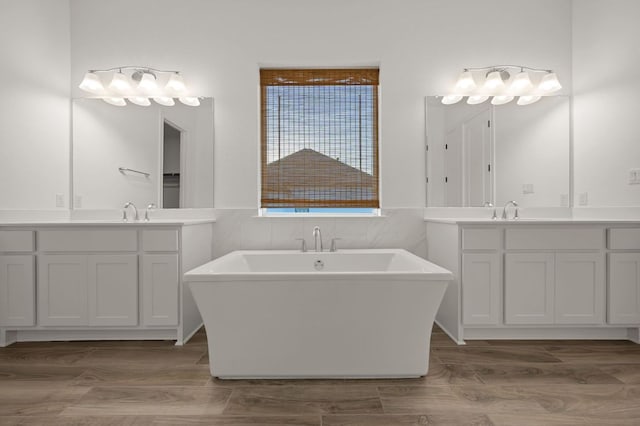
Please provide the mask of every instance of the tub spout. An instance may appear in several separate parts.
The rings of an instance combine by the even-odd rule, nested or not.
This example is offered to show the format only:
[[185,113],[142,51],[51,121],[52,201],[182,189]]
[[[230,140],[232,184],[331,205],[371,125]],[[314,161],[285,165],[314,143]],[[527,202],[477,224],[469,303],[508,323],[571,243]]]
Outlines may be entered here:
[[323,250],[322,238],[321,233],[319,226],[315,226],[312,234],[314,238],[315,250],[317,252],[322,252]]

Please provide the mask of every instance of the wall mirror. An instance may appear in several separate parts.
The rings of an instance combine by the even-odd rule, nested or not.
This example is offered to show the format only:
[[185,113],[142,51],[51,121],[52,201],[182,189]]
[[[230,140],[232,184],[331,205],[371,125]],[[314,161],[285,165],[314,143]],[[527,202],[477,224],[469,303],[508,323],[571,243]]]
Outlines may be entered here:
[[178,104],[169,108],[154,104],[146,107],[134,105],[119,107],[108,104],[99,99],[73,99],[73,209],[117,209],[130,200],[140,209],[153,202],[160,208],[213,208],[213,98],[202,98],[200,106],[195,107]]
[[442,105],[441,97],[427,96],[426,101],[426,135],[427,207],[480,207],[489,203],[499,207],[511,199],[524,207],[568,207],[570,182],[570,102],[567,96],[545,97],[532,105],[518,106],[515,101],[508,104],[495,106],[488,102],[471,106],[464,101],[451,105]]

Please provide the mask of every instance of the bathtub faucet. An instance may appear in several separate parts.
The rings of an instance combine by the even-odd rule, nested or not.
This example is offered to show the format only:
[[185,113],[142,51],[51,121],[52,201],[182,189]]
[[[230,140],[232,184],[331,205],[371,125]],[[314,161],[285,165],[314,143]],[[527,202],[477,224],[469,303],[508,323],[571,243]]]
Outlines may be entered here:
[[315,226],[312,234],[314,238],[315,247],[315,251],[318,252],[322,252],[323,250],[322,239],[321,232],[319,226]]

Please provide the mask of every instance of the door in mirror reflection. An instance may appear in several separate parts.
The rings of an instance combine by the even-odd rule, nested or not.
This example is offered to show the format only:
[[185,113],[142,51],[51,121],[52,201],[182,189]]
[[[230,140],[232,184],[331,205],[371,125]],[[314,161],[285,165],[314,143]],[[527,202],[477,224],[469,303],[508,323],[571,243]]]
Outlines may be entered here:
[[181,205],[181,182],[180,177],[181,163],[182,131],[176,126],[165,120],[163,128],[163,180],[162,203],[162,208],[179,208]]

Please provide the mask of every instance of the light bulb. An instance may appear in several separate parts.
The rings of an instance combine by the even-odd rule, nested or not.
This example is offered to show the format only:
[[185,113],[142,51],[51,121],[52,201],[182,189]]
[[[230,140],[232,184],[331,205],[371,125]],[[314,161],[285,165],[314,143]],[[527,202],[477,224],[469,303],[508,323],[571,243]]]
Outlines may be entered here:
[[149,72],[143,72],[142,76],[138,85],[139,90],[146,93],[151,92],[157,90],[157,84],[155,75]]
[[131,91],[131,84],[128,77],[120,71],[114,73],[112,80],[108,86],[109,90],[113,91],[117,93],[123,94]]
[[79,86],[81,90],[92,93],[97,94],[104,92],[104,87],[100,79],[96,73],[90,71],[86,73],[82,81]]
[[141,106],[149,106],[151,103],[149,99],[150,98],[138,96],[133,96],[135,97],[128,97],[127,99],[132,103]]
[[183,77],[177,73],[173,73],[169,79],[166,85],[166,89],[176,93],[186,92],[186,86]]
[[562,87],[558,79],[556,73],[550,72],[545,75],[542,79],[539,85],[539,89],[544,93],[551,93],[560,90]]
[[482,95],[476,95],[472,96],[469,96],[467,100],[467,104],[472,105],[480,104],[486,101],[489,97],[490,96]]
[[510,102],[514,99],[514,96],[494,96],[491,102],[491,104],[496,105],[501,105],[506,104]]
[[174,106],[175,102],[173,98],[164,96],[160,96],[158,97],[154,97],[153,100],[157,103],[164,106]]
[[107,98],[103,98],[103,101],[109,104],[116,106],[125,106],[126,102],[123,98],[119,97],[105,97]]
[[461,95],[447,95],[443,97],[441,102],[445,105],[449,105],[454,104],[462,100],[463,96]]
[[196,97],[179,97],[179,101],[184,104],[188,106],[199,106],[200,104],[200,102],[198,98]]
[[455,90],[458,92],[465,92],[473,90],[476,88],[476,84],[473,78],[472,73],[468,70],[464,70],[460,75],[455,86]]
[[540,100],[542,96],[534,95],[529,95],[527,96],[520,96],[517,102],[517,105],[523,106],[532,104]]
[[484,88],[488,90],[499,90],[504,88],[504,82],[501,75],[501,72],[496,70],[489,73],[484,84]]
[[522,70],[522,71],[515,75],[514,79],[510,87],[511,91],[515,94],[522,94],[532,89],[533,85],[530,79],[529,75],[527,71]]

